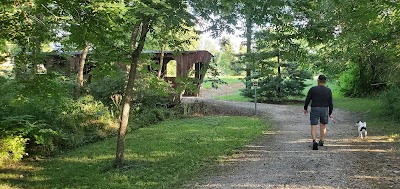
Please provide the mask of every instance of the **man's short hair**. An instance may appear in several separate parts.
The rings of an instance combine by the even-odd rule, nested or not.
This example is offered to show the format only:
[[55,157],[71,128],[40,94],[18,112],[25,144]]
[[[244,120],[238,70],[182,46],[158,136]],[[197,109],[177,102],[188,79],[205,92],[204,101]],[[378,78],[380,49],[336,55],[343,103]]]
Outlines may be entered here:
[[318,80],[323,83],[325,83],[327,78],[325,78],[327,77],[323,75],[319,75]]

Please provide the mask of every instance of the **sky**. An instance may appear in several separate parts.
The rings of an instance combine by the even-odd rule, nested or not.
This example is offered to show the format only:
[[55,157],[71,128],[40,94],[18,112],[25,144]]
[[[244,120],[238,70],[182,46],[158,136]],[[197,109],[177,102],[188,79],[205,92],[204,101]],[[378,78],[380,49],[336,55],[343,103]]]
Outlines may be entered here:
[[234,34],[230,34],[224,33],[220,35],[222,36],[215,38],[216,37],[212,37],[211,32],[207,32],[200,35],[200,45],[199,50],[217,51],[221,50],[221,48],[219,44],[220,40],[225,36],[229,38],[230,38],[234,51],[238,53],[240,48],[240,45],[245,39],[239,36],[244,32],[237,30],[236,29]]

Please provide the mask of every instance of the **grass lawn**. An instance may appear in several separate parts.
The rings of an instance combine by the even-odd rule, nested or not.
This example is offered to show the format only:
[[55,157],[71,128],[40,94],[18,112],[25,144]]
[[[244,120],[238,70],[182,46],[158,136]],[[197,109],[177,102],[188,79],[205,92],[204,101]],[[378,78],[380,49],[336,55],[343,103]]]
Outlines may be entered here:
[[239,94],[241,93],[239,92],[236,93],[227,95],[220,96],[216,96],[215,99],[220,100],[230,101],[243,102],[250,102],[252,99],[245,97]]
[[[238,79],[244,78],[244,76],[221,76],[220,79],[224,81],[228,84],[230,84],[241,83],[242,81]],[[208,89],[212,88],[211,82],[204,82],[202,85],[203,88]]]
[[206,172],[210,174],[213,170],[213,166],[224,157],[231,155],[261,135],[268,126],[256,118],[215,116],[211,117],[192,118],[166,121],[151,127],[139,129],[135,133],[127,134],[125,154],[127,167],[123,169],[113,169],[111,165],[114,158],[116,140],[113,138],[85,146],[50,159],[37,162],[24,163],[18,166],[11,166],[0,170],[0,188],[122,188],[180,188],[186,183]]

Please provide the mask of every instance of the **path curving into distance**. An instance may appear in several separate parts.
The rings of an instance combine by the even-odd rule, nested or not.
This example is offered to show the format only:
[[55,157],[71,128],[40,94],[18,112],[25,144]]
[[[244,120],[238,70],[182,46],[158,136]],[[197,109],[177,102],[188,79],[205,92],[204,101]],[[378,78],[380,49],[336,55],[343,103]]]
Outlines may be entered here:
[[[349,112],[336,109],[334,113],[338,124],[329,123],[327,138],[325,146],[316,151],[311,150],[310,146],[309,121],[308,117],[303,116],[302,106],[258,104],[259,116],[272,122],[274,128],[270,131],[266,131],[260,139],[246,146],[242,152],[236,155],[231,159],[223,162],[218,165],[217,171],[196,180],[188,188],[202,189],[223,188],[322,188],[400,188],[400,154],[395,144],[387,142],[387,138],[369,133],[371,136],[366,140],[358,139],[355,124],[358,120],[357,116]],[[218,101],[204,98],[185,99],[185,101],[199,100],[215,107],[226,107],[230,110],[235,109],[246,112],[253,112],[254,103]]]

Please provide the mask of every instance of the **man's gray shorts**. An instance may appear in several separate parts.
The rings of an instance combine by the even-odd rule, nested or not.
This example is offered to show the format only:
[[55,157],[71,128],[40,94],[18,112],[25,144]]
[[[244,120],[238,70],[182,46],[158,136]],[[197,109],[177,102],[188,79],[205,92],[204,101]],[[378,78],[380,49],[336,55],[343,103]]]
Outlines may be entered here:
[[311,125],[318,125],[318,123],[324,124],[328,124],[328,116],[329,118],[328,111],[328,107],[311,107],[310,117]]

